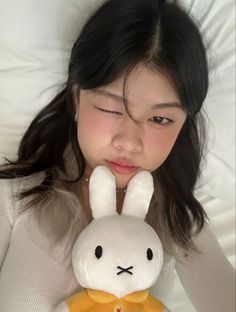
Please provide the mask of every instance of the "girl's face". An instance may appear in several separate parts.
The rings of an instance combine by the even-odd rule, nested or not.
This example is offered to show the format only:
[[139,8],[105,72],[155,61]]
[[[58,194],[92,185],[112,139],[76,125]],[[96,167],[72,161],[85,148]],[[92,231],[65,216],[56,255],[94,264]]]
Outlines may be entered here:
[[170,152],[183,125],[186,118],[186,114],[183,110],[178,96],[174,89],[166,77],[160,73],[149,70],[147,67],[139,65],[133,70],[128,79],[126,96],[128,103],[128,108],[132,119],[127,113],[123,101],[123,90],[124,76],[107,85],[91,90],[81,90],[80,97],[77,102],[78,125],[77,130],[78,141],[86,162],[86,175],[90,175],[92,170],[99,165],[104,165],[111,169],[116,178],[117,188],[125,188],[132,176],[142,169],[152,172],[158,168],[165,160]]

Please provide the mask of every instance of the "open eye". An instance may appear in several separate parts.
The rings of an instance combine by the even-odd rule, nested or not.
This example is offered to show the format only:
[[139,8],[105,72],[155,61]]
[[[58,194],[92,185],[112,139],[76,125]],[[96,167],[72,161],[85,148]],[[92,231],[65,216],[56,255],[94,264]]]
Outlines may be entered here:
[[153,258],[153,252],[151,248],[148,248],[147,251],[147,258],[150,262]]
[[170,123],[175,122],[171,119],[166,117],[159,116],[155,116],[153,117],[149,120],[156,124],[162,125],[166,125]]
[[96,247],[95,251],[95,255],[97,259],[98,259],[102,257],[103,250],[101,246],[100,245]]

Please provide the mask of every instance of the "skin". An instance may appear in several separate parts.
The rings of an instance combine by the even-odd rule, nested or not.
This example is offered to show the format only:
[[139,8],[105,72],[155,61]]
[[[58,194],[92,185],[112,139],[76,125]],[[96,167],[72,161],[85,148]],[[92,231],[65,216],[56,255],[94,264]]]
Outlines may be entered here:
[[[80,97],[76,99],[77,125],[77,135],[79,144],[86,161],[86,168],[85,175],[89,176],[94,168],[98,165],[104,165],[109,167],[115,176],[118,189],[124,189],[134,174],[143,169],[152,172],[158,168],[165,160],[169,154],[184,123],[186,118],[186,114],[182,107],[177,93],[166,76],[143,65],[138,65],[129,76],[127,83],[126,96],[128,103],[128,107],[131,118],[126,111],[123,101],[123,90],[124,76],[121,76],[110,84],[91,90],[80,90]],[[131,162],[136,167],[133,172],[121,173],[108,165],[107,161],[120,159]]]

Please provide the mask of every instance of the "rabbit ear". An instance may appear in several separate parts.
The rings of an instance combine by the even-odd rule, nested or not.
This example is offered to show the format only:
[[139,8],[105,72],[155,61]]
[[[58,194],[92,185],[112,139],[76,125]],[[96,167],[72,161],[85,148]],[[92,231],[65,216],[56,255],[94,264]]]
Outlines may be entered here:
[[129,182],[122,210],[122,215],[127,215],[134,216],[139,218],[144,219],[147,213],[152,196],[154,189],[153,178],[150,172],[146,171],[141,171],[135,175]]
[[97,166],[93,171],[90,177],[89,184],[89,191],[90,203],[92,214],[95,219],[110,215],[117,214],[116,209],[116,181],[114,176],[108,168],[104,166]]

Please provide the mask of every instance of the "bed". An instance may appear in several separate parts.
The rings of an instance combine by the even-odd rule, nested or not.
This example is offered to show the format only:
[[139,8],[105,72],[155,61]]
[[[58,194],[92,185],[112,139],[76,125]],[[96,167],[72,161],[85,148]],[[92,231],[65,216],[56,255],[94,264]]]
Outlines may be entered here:
[[[35,114],[44,107],[57,92],[65,81],[68,61],[71,47],[85,19],[91,11],[103,1],[99,0],[37,0],[0,0],[0,163],[7,157],[11,159],[15,158],[19,142],[24,132]],[[207,154],[203,169],[203,175],[197,186],[196,194],[203,204],[211,220],[215,232],[222,247],[230,262],[235,266],[235,5],[234,0],[204,0],[180,0],[180,4],[186,8],[196,19],[205,38],[210,66],[210,88],[208,96],[204,104],[208,117],[208,125],[209,141]],[[184,291],[176,274],[174,300],[171,308],[173,312],[196,312]]]

